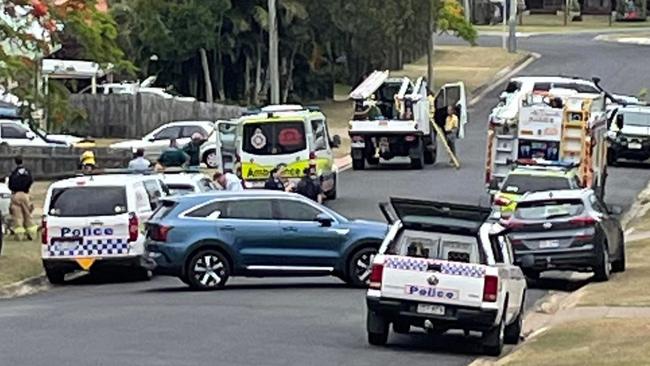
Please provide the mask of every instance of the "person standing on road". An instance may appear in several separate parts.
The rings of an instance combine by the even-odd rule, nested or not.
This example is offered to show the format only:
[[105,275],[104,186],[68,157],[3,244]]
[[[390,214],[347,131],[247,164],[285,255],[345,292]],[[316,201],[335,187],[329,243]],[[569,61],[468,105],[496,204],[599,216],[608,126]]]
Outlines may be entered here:
[[187,163],[188,157],[183,150],[179,149],[175,139],[170,139],[170,143],[168,148],[161,154],[158,160],[158,164],[164,168],[171,167],[181,167]]
[[145,150],[142,148],[138,148],[135,153],[133,158],[130,162],[129,160],[128,169],[131,170],[140,172],[149,170],[151,167],[151,162],[144,158]]
[[286,188],[281,178],[282,168],[278,166],[274,168],[270,171],[270,175],[269,179],[265,182],[264,189],[282,191],[286,191]]
[[204,141],[202,134],[197,132],[192,135],[190,142],[183,147],[183,152],[189,156],[189,167],[193,167],[198,168],[200,165],[200,148]]
[[32,221],[33,206],[30,199],[29,192],[33,183],[33,179],[29,170],[23,166],[23,161],[22,157],[16,157],[15,160],[16,167],[9,176],[8,187],[11,192],[11,199],[10,210],[13,221],[14,232],[20,241],[24,234],[29,241],[36,235],[37,227]]
[[[458,131],[459,125],[459,121],[454,107],[450,105],[447,109],[447,115],[444,127],[444,130],[447,143],[452,153],[456,156],[456,151],[455,142],[457,138]],[[453,164],[453,160],[450,156],[450,163]]]
[[310,199],[319,203],[322,203],[324,199],[324,195],[320,186],[315,182],[315,178],[312,174],[312,170],[309,168],[304,169],[304,175],[299,182],[296,188],[296,193],[300,194]]
[[218,171],[213,175],[213,180],[221,186],[223,190],[230,191],[243,191],[244,189],[241,180],[234,174],[229,172],[225,173]]

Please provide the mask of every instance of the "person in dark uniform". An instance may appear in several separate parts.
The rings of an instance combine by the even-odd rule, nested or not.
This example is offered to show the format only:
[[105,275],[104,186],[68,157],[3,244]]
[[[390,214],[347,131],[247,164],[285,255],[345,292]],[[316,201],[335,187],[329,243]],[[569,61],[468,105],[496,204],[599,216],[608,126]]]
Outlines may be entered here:
[[312,175],[312,171],[309,167],[304,170],[304,176],[299,182],[296,188],[296,193],[300,194],[310,199],[319,203],[323,203],[324,195],[320,186],[314,181],[314,177]]
[[13,221],[13,230],[20,241],[25,236],[29,241],[34,237],[37,232],[37,227],[32,220],[33,205],[30,198],[29,192],[33,183],[33,179],[29,170],[23,166],[23,161],[22,157],[15,157],[16,167],[9,176],[8,187],[11,192],[11,200],[10,209]]
[[265,183],[264,189],[282,191],[286,191],[286,187],[281,179],[281,175],[282,169],[279,167],[274,167],[270,172],[270,177]]

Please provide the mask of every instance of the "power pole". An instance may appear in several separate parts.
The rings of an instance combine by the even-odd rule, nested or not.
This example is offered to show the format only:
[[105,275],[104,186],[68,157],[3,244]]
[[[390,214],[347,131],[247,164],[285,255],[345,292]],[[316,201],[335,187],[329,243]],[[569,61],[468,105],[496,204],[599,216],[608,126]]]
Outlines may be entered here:
[[566,26],[568,25],[569,11],[569,0],[565,0],[564,3],[564,26]]
[[464,13],[465,19],[469,24],[471,21],[471,15],[470,0],[464,0]]
[[277,21],[276,0],[268,0],[269,16],[269,65],[270,75],[271,97],[271,104],[279,104],[280,102],[279,67],[278,62],[278,32]]
[[518,11],[517,2],[519,0],[510,0],[511,2],[510,8],[509,27],[509,41],[508,46],[509,44],[508,51],[511,53],[515,53],[517,49],[516,29],[517,15],[517,9]]
[[428,27],[429,35],[427,45],[427,76],[429,88],[433,91],[435,86],[434,61],[435,33],[435,21],[433,1],[436,0],[427,0],[428,6]]

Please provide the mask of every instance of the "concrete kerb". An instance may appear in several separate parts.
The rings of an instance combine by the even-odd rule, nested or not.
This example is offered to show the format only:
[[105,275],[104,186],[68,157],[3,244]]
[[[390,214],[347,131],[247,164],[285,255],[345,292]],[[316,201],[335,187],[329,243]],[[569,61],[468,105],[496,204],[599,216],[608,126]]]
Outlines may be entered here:
[[[572,293],[551,292],[537,301],[530,312],[524,318],[524,328],[522,332],[526,341],[533,339],[547,330],[554,325],[560,324],[571,320],[605,318],[632,318],[638,316],[650,317],[650,308],[630,307],[574,307],[584,292],[590,286],[589,284]],[[646,214],[650,209],[650,181],[638,195],[634,203],[621,219],[622,226],[625,231],[626,242],[633,238],[634,228],[630,226],[633,220]],[[502,361],[527,342],[522,342],[501,358],[479,358],[469,365],[477,366],[498,365],[497,361]],[[635,240],[650,238],[650,233],[642,232]]]
[[50,287],[49,283],[44,275],[40,275],[38,276],[32,277],[18,282],[0,287],[0,299],[5,299],[33,294],[44,290]]
[[471,107],[480,101],[484,97],[508,79],[522,70],[541,57],[541,55],[537,53],[531,52],[515,64],[502,69],[497,73],[493,79],[481,85],[472,93],[477,95],[469,101],[468,106]]

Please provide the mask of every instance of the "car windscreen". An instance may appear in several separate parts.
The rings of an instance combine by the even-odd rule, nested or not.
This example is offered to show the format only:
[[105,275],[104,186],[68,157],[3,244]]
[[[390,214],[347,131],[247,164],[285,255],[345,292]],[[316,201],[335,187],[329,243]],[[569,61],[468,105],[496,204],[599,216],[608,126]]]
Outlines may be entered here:
[[533,192],[553,190],[563,190],[572,188],[569,179],[565,177],[543,176],[531,175],[511,174],[506,179],[502,186],[501,190],[503,193],[522,194],[529,192]]
[[433,232],[428,232],[413,230],[403,230],[401,233],[388,247],[385,254],[412,257],[435,259],[457,262],[472,263],[480,263],[481,258],[477,239],[472,236],[453,235]]
[[650,111],[648,113],[628,112],[624,112],[623,115],[624,121],[624,125],[645,126],[647,127],[650,126]]
[[306,145],[305,126],[303,121],[273,121],[271,122],[248,123],[243,126],[242,145],[243,151],[250,154],[259,155],[269,155],[292,154],[306,149]]
[[523,202],[517,205],[514,215],[515,218],[526,220],[547,220],[551,219],[576,216],[581,214],[584,210],[584,206],[582,201],[578,199],[571,199],[569,200],[552,200]]
[[595,87],[587,84],[579,83],[554,83],[552,88],[565,89],[574,90],[579,93],[594,94],[600,94],[600,91]]
[[126,191],[125,187],[112,186],[96,187],[75,187],[57,188],[52,190],[48,214],[52,216],[65,217],[111,216],[123,214],[127,212],[127,204]]
[[166,184],[167,187],[169,191],[169,195],[183,195],[193,193],[195,192],[195,187],[191,185],[181,184]]

